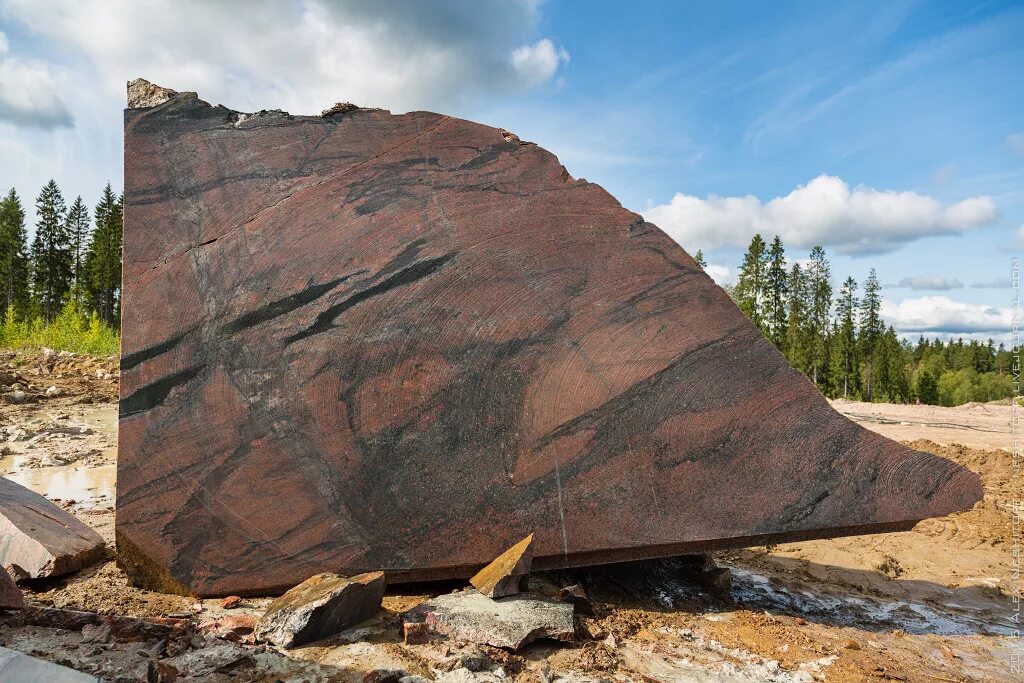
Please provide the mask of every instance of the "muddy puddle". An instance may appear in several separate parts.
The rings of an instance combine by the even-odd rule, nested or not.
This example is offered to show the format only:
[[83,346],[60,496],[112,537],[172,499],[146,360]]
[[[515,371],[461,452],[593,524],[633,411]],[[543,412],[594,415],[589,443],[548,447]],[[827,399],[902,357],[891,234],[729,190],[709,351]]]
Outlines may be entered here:
[[113,506],[115,500],[117,419],[116,406],[107,404],[100,407],[83,407],[71,412],[67,411],[41,415],[25,425],[3,427],[0,439],[2,450],[0,457],[0,475],[18,483],[55,501],[74,501],[73,506],[79,509]]

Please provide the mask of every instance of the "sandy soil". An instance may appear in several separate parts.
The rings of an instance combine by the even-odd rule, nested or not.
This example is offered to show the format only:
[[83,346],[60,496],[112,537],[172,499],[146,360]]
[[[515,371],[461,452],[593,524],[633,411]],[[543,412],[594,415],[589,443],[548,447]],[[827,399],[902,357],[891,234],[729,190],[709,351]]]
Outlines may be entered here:
[[[406,646],[400,639],[400,613],[450,585],[389,593],[377,618],[337,637],[283,654],[263,646],[240,644],[241,659],[218,672],[203,672],[195,680],[264,680],[359,681],[374,668],[400,668],[433,680],[460,666],[468,653],[490,663],[468,677],[478,681],[756,681],[1024,681],[1011,670],[1011,657],[1024,655],[1021,642],[1015,635],[1020,579],[1015,576],[1014,552],[1021,530],[1013,527],[1012,507],[1024,498],[1024,482],[1010,452],[1010,406],[977,405],[954,408],[877,405],[838,401],[835,407],[868,428],[961,463],[982,474],[987,498],[969,512],[924,522],[910,532],[799,543],[719,553],[715,560],[733,571],[732,590],[724,595],[692,580],[671,560],[533,576],[530,588],[544,594],[570,582],[581,582],[594,602],[596,616],[582,618],[580,642],[573,644],[537,643],[517,653],[448,642]],[[116,428],[116,372],[113,359],[63,359],[52,368],[0,355],[0,370],[7,364],[35,394],[34,402],[11,405],[0,401],[0,472],[50,497],[98,530],[112,547]],[[23,587],[31,604],[145,617],[186,616],[195,624],[225,615],[258,614],[268,600],[246,599],[239,608],[224,610],[216,600],[198,601],[131,588],[111,559],[70,578]],[[23,625],[0,623],[0,644],[115,680],[145,680],[158,660],[182,652],[211,652],[224,641],[206,634],[175,642],[89,642],[79,631]]]
[[[1012,443],[1011,420],[1014,409],[1009,405],[1000,405],[996,403],[971,403],[956,407],[916,405],[874,404],[839,399],[830,402],[834,408],[852,420],[888,438],[905,442],[926,439],[943,445],[956,444],[981,449],[1010,449]],[[1024,409],[1018,408],[1018,413],[1024,416]]]

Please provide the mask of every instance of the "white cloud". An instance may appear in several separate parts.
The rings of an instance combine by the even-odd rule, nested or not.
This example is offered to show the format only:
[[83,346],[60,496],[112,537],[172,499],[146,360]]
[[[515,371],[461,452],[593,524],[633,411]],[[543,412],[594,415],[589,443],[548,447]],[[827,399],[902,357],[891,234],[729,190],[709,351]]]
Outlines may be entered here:
[[925,297],[905,299],[899,302],[883,299],[881,307],[881,317],[900,333],[982,333],[1001,334],[1011,330],[1012,314],[1010,308],[998,308],[955,301],[944,296],[929,296]]
[[895,287],[914,289],[912,290],[947,290],[963,288],[963,283],[955,278],[948,278],[937,275],[921,275],[902,278]]
[[520,75],[526,85],[530,86],[545,82],[551,79],[559,67],[568,63],[569,55],[567,51],[560,48],[556,48],[550,39],[545,38],[532,45],[524,45],[517,48],[512,52],[511,60],[515,69]]
[[1024,246],[1024,224],[1021,224],[1016,230],[1014,234],[1015,241],[1017,246]]
[[72,125],[72,116],[59,94],[61,75],[58,71],[41,62],[21,59],[10,53],[10,45],[6,35],[0,31],[0,120],[18,126],[42,128],[46,129]]
[[1024,132],[1020,132],[1009,134],[1005,139],[1006,144],[1011,151],[1017,155],[1024,156]]
[[276,106],[297,113],[315,113],[339,100],[403,111],[418,108],[450,109],[462,97],[474,92],[498,93],[533,86],[552,78],[569,54],[547,39],[529,45],[540,17],[537,2],[492,0],[468,3],[456,0],[422,3],[415,0],[339,3],[316,0],[297,0],[288,3],[184,0],[0,0],[0,9],[33,32],[85,56],[107,95],[123,98],[125,81],[140,76],[177,90],[197,90],[202,98],[244,111]]
[[736,280],[736,276],[729,267],[717,264],[708,264],[705,271],[718,285],[729,285],[734,284]]
[[987,196],[974,197],[946,206],[934,198],[913,192],[882,191],[859,185],[852,189],[839,177],[821,175],[787,194],[764,203],[755,196],[733,197],[710,196],[705,199],[677,193],[668,204],[655,206],[644,212],[645,218],[657,224],[687,248],[710,250],[730,246],[745,247],[754,234],[759,233],[767,239],[777,233],[788,246],[806,248],[816,245],[831,246],[841,253],[878,253],[892,250],[905,243],[928,236],[958,234],[990,224],[998,217],[994,202]]

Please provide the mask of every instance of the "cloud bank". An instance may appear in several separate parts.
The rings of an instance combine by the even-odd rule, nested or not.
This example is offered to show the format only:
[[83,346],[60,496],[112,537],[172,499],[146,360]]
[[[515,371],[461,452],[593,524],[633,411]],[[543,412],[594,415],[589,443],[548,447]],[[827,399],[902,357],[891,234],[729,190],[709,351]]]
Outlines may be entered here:
[[1010,308],[998,308],[955,301],[943,296],[929,296],[925,297],[905,299],[899,302],[883,299],[881,307],[881,315],[884,320],[895,328],[897,332],[906,333],[942,334],[977,333],[981,332],[999,334],[1009,332],[1012,322],[1012,314]]
[[61,75],[50,66],[37,61],[20,59],[10,54],[10,45],[6,35],[0,31],[0,121],[20,126],[48,129],[72,125],[72,116],[59,95]]
[[428,3],[411,0],[337,3],[320,0],[269,1],[261,0],[207,2],[191,0],[0,0],[0,14],[64,49],[75,50],[87,59],[108,95],[123,98],[125,81],[140,76],[178,90],[196,90],[205,98],[247,111],[276,105],[297,113],[314,113],[340,100],[404,111],[417,108],[449,108],[455,100],[475,92],[492,93],[534,87],[551,80],[569,61],[569,53],[547,38],[535,39],[539,10],[537,0],[440,0]]
[[778,234],[787,246],[808,248],[819,244],[847,254],[881,253],[893,250],[904,244],[924,237],[959,234],[991,224],[997,217],[995,203],[987,196],[972,197],[950,205],[944,205],[934,198],[913,192],[882,191],[862,186],[851,188],[839,177],[821,175],[784,196],[763,202],[755,196],[733,197],[711,196],[704,198],[677,193],[668,204],[655,206],[644,212],[645,218],[658,225],[686,248],[712,250],[725,247],[745,247],[753,235],[759,233],[767,239]]
[[955,278],[948,278],[937,275],[921,275],[902,278],[894,287],[905,288],[916,290],[927,290],[942,291],[963,288],[964,284]]

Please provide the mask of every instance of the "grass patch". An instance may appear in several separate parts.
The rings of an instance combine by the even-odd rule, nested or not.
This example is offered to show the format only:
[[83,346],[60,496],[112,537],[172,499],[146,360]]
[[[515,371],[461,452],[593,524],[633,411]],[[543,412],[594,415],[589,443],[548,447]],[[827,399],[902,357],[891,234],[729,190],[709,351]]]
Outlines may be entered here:
[[0,326],[0,347],[18,350],[37,350],[45,346],[54,350],[97,355],[119,355],[120,339],[118,331],[104,325],[96,315],[86,316],[81,313],[73,302],[69,302],[52,322],[47,324],[40,316],[20,321],[13,308],[8,309]]

